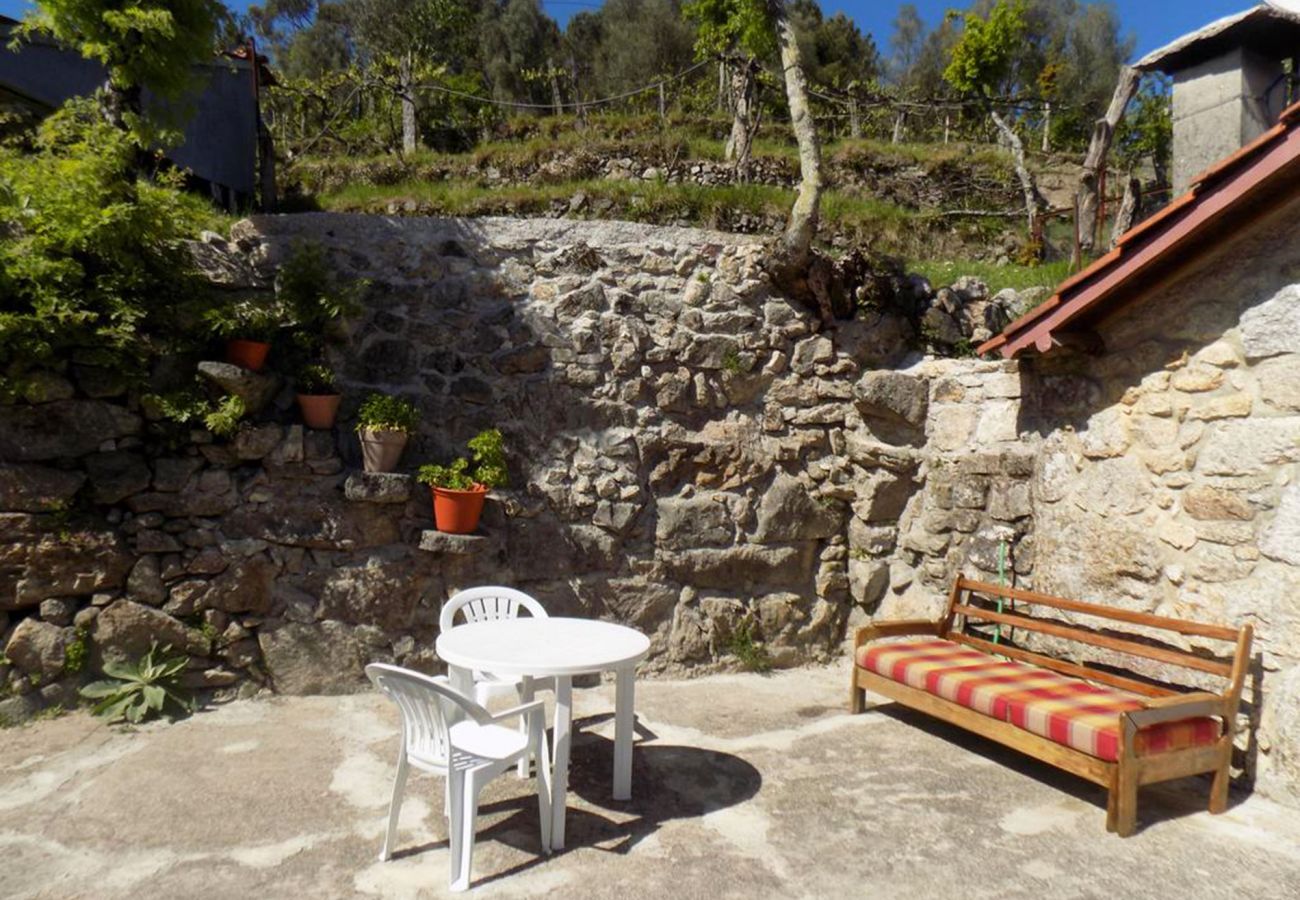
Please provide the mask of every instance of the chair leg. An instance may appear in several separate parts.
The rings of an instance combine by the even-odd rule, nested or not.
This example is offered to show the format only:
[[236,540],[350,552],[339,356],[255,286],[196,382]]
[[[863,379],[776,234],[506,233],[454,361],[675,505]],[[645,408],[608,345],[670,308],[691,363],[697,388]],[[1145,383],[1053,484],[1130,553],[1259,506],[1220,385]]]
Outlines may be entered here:
[[448,772],[447,783],[447,792],[450,806],[449,839],[450,863],[450,891],[464,891],[468,885],[468,873],[462,871],[462,857],[461,848],[463,837],[463,827],[465,784],[465,777],[463,772],[452,769]]
[[[521,704],[527,703],[532,701],[535,694],[532,677],[522,676],[518,688],[519,700]],[[519,778],[526,779],[529,775],[531,750],[520,757],[517,768],[517,774]],[[521,733],[526,734],[528,730],[528,725],[525,717],[521,717],[519,725]]]
[[460,860],[456,877],[450,887],[451,891],[463,891],[469,888],[472,876],[472,861],[474,846],[479,792],[481,785],[475,771],[471,771],[465,774],[462,790],[462,803],[460,829],[459,854]]
[[1231,745],[1230,745],[1219,768],[1214,772],[1208,809],[1211,814],[1220,814],[1226,811],[1228,803],[1231,774]]
[[1116,832],[1121,838],[1130,836],[1136,831],[1138,786],[1136,766],[1126,764],[1126,760],[1121,759],[1117,769]]
[[1118,794],[1117,779],[1113,776],[1108,791],[1106,828],[1108,832],[1115,832],[1117,828],[1118,812]]
[[399,816],[406,782],[408,774],[408,765],[405,746],[399,751],[399,758],[394,782],[386,831],[384,840],[380,855],[380,861],[389,861],[394,847]]
[[857,685],[856,676],[856,665],[851,670],[850,699],[850,710],[851,714],[857,714],[862,713],[865,709],[865,696],[863,690]]

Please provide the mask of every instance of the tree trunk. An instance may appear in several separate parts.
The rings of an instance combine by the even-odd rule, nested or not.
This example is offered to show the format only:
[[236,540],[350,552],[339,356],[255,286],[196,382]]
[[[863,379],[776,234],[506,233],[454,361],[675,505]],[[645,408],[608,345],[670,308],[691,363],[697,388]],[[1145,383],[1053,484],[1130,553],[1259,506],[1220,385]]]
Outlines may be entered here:
[[1012,127],[990,105],[989,110],[990,117],[1011,150],[1015,172],[1020,183],[1025,204],[1028,230],[1031,240],[1036,234],[1039,192],[1032,174],[1026,164],[1023,142]]
[[812,254],[812,243],[817,231],[821,195],[823,190],[821,151],[811,106],[801,51],[783,2],[773,1],[773,14],[793,131],[798,145],[801,177],[797,196],[780,244],[781,267],[789,271],[807,267]]
[[904,128],[905,116],[904,112],[899,112],[896,117],[892,135],[891,143],[895,144],[899,144],[902,140]]
[[850,129],[850,137],[853,139],[861,139],[863,135],[862,123],[857,98],[851,95],[848,100],[848,109]]
[[727,88],[728,83],[727,74],[727,61],[719,59],[718,64],[718,75],[717,108],[720,113],[729,110],[730,106],[730,100]]
[[733,61],[731,80],[731,96],[733,116],[732,128],[724,150],[724,159],[732,164],[737,177],[743,181],[748,179],[750,161],[758,108],[757,97],[757,63],[749,58]]
[[399,84],[401,92],[402,134],[403,153],[409,154],[414,152],[418,145],[418,135],[414,89],[413,59],[411,54],[405,54],[401,61],[399,71]]
[[1049,101],[1044,104],[1044,122],[1041,147],[1042,152],[1046,153],[1050,152],[1050,139],[1052,115],[1052,103]]
[[106,79],[102,89],[101,113],[106,122],[115,128],[125,131],[130,130],[129,121],[130,117],[138,117],[142,115],[142,92],[138,86],[124,87],[114,84],[111,79]]
[[[1140,74],[1131,67],[1125,66],[1122,70],[1105,117],[1096,122],[1077,191],[1079,249],[1081,256],[1094,253],[1097,221],[1099,176],[1104,168],[1115,131],[1123,117],[1126,107],[1137,91]],[[1083,260],[1076,260],[1075,265]]]
[[944,119],[944,133],[943,142],[946,146],[950,140],[950,132],[951,118],[950,113],[945,112]]
[[554,115],[558,117],[563,114],[563,105],[558,76],[558,71],[549,56],[546,61],[547,68],[552,95],[552,102]]
[[1117,245],[1120,237],[1132,227],[1138,216],[1141,198],[1141,182],[1130,173],[1126,177],[1123,198],[1115,219],[1109,246],[1113,250]]

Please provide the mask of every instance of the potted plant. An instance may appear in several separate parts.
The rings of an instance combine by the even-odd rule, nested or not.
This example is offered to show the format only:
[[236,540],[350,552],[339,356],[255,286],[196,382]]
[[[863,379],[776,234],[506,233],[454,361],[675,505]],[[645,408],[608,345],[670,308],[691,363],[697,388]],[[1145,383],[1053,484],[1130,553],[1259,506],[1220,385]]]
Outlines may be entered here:
[[278,305],[259,305],[245,300],[210,311],[206,318],[214,333],[226,339],[226,361],[230,363],[255,372],[261,371],[266,361],[272,339],[283,323]]
[[368,396],[359,409],[356,427],[362,448],[364,469],[368,472],[391,472],[395,470],[411,433],[418,423],[419,413],[412,403],[399,397],[373,393]]
[[432,488],[435,526],[440,531],[458,534],[471,533],[477,529],[487,492],[491,488],[503,486],[508,482],[502,434],[498,429],[490,429],[482,432],[468,442],[471,458],[462,457],[445,466],[430,464],[421,466],[416,479]]
[[334,425],[341,400],[336,384],[334,374],[330,368],[321,364],[312,364],[304,367],[297,377],[297,399],[304,424],[309,428],[321,430],[331,429]]

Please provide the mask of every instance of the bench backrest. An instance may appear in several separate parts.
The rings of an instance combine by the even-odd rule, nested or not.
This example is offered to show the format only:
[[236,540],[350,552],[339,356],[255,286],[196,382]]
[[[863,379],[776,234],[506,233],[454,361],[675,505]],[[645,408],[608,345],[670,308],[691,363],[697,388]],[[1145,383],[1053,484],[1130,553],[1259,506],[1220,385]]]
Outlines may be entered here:
[[[1080,662],[1065,660],[1020,646],[997,643],[971,634],[956,626],[959,617],[965,623],[983,623],[1000,628],[1006,626],[1222,677],[1229,681],[1223,695],[1239,700],[1249,659],[1252,631],[1250,623],[1238,628],[1196,622],[1121,609],[958,577],[954,584],[939,634],[950,640],[988,652],[1148,696],[1164,696],[1178,692],[1173,689]],[[1211,658],[1174,647],[1144,642],[1138,634],[1118,634],[1099,628],[1077,624],[1051,615],[1051,611],[1060,611],[1187,636],[1194,636],[1226,643],[1222,657],[1231,652],[1231,659]],[[1007,601],[1000,612],[996,607],[998,599]]]

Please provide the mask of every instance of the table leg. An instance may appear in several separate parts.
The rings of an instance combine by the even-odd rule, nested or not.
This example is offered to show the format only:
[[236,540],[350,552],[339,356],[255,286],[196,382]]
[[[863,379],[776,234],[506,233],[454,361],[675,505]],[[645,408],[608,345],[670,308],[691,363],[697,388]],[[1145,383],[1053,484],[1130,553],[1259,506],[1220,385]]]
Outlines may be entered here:
[[565,822],[572,712],[572,685],[570,676],[555,676],[555,704],[553,781],[552,796],[552,846],[554,850],[562,850],[565,845]]
[[634,698],[635,668],[628,666],[617,671],[616,686],[614,771],[613,778],[613,799],[618,800],[631,800],[631,783],[634,728]]
[[[469,669],[448,665],[448,679],[452,688],[463,696],[474,699],[474,692],[473,671]],[[464,718],[463,714],[458,707],[448,710],[449,719],[453,720],[448,724],[454,724]]]

